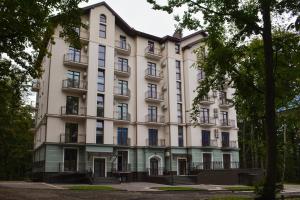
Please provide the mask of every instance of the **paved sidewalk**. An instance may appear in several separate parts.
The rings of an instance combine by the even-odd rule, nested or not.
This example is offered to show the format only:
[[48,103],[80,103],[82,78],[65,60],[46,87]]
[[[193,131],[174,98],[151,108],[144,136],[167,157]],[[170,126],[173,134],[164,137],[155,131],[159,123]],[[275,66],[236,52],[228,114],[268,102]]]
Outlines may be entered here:
[[56,185],[40,182],[35,182],[17,181],[0,181],[0,187],[13,188],[30,189],[63,189],[65,188],[58,186],[60,185]]

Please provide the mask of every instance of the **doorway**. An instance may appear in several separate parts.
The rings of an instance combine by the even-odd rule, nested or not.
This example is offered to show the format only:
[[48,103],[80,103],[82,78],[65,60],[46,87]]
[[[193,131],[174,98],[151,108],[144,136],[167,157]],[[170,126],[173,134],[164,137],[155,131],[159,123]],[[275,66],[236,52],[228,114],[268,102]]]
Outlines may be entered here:
[[231,155],[229,154],[223,154],[223,165],[224,169],[230,169],[231,168],[230,164],[231,166]]
[[158,167],[159,162],[157,158],[154,157],[150,159],[150,176],[157,176],[159,175],[158,170],[159,170]]
[[106,161],[105,158],[94,158],[94,176],[97,177],[106,177],[106,169],[105,165]]
[[178,159],[178,175],[186,175],[187,163],[186,159]]
[[212,157],[211,153],[203,153],[203,168],[204,170],[208,170],[212,169]]

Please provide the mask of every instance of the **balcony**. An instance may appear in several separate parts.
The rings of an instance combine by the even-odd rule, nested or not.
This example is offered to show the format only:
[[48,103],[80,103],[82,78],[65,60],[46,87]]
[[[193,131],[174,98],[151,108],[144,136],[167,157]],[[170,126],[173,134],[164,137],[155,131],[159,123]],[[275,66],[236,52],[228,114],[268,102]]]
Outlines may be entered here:
[[73,107],[74,108],[70,107],[62,106],[61,109],[61,117],[68,119],[75,119],[73,120],[80,119],[85,119],[86,117],[86,107],[81,107],[77,109]]
[[122,124],[126,124],[130,123],[131,117],[129,113],[127,112],[121,112],[115,111],[114,114],[114,123]]
[[122,77],[129,77],[131,73],[131,69],[128,65],[126,66],[122,65],[119,63],[115,63],[115,67],[114,69],[115,75]]
[[203,117],[203,116],[199,118],[199,125],[201,126],[205,126],[203,127],[208,126],[212,126],[216,125],[216,119],[211,117]]
[[201,144],[203,148],[214,148],[218,147],[217,139],[213,139],[215,140],[202,140]]
[[115,41],[115,48],[117,52],[118,53],[120,54],[129,56],[131,52],[131,48],[130,44],[129,44],[124,41]]
[[165,117],[162,115],[154,115],[148,114],[145,116],[145,120],[147,124],[148,123],[152,125],[163,125],[165,122]]
[[60,135],[60,143],[69,144],[85,144],[86,142],[86,135],[84,134],[80,134],[76,133],[72,134],[63,133],[61,134]]
[[233,128],[237,127],[236,126],[235,123],[235,120],[223,119],[218,120],[220,121],[220,125],[219,123],[220,128],[228,129]]
[[87,91],[87,82],[82,80],[78,81],[80,80],[68,79],[67,79],[62,81],[62,90],[66,92],[72,92],[82,94],[82,93],[86,93]]
[[148,47],[145,48],[145,57],[151,59],[156,60],[160,60],[162,58],[162,54],[160,49],[158,48],[156,48],[148,46]]
[[200,103],[199,101],[200,105],[210,105],[215,103],[214,98],[210,96],[204,96],[200,99]]
[[223,98],[220,98],[219,101],[219,107],[225,109],[229,108],[233,106],[233,102],[232,104],[231,100]]
[[114,95],[115,99],[128,100],[130,99],[130,90],[128,88],[116,87],[114,89]]
[[86,69],[88,66],[88,56],[82,55],[78,55],[74,53],[68,53],[64,55],[64,65],[72,67],[76,67]]
[[150,69],[152,68],[147,68],[145,71],[145,79],[152,81],[160,82],[158,81],[162,80],[163,76],[162,71],[156,70]]
[[114,144],[120,146],[131,146],[131,139],[129,138],[125,138],[117,139],[119,138],[115,136],[113,137],[114,141]]
[[206,170],[210,170],[227,169],[238,169],[239,167],[239,162],[228,162],[216,161],[212,161],[210,162],[193,162],[191,166],[191,171],[195,171]]
[[157,141],[151,141],[148,139],[146,139],[146,146],[153,147],[165,147],[166,146],[165,141],[165,139],[161,139]]
[[145,94],[145,101],[151,103],[158,103],[163,102],[164,99],[163,96],[164,98],[163,94],[158,94],[157,92],[147,91]]
[[238,149],[238,145],[237,141],[222,141],[222,148],[227,149]]
[[35,92],[39,92],[40,88],[40,82],[35,80],[35,81],[32,82],[32,91]]

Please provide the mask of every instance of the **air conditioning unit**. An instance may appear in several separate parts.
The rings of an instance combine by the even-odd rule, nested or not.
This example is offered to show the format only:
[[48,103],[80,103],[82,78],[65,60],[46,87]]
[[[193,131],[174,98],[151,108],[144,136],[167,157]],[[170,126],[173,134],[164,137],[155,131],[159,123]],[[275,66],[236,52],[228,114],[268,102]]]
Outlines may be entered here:
[[216,108],[214,108],[213,112],[214,110],[214,118],[218,118],[218,109]]
[[214,129],[214,134],[215,138],[219,138],[219,130],[218,129]]
[[86,94],[82,95],[82,99],[85,100],[86,100],[86,95],[84,95]]

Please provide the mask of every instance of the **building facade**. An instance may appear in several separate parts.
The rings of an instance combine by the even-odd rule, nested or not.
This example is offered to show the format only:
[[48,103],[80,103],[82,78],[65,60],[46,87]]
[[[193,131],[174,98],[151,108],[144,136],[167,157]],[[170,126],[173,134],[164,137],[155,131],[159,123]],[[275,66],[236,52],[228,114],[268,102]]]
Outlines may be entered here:
[[37,92],[37,107],[34,143],[34,172],[51,173],[77,172],[81,173],[92,172],[95,177],[105,177],[123,174],[132,174],[136,177],[165,175],[172,173],[178,175],[187,175],[199,170],[227,169],[238,168],[239,159],[236,117],[236,112],[229,100],[234,92],[232,88],[228,88],[223,91],[212,91],[200,102],[201,106],[198,123],[192,123],[189,113],[192,107],[192,102],[195,95],[194,91],[204,77],[204,73],[191,66],[197,61],[194,52],[200,45],[205,45],[201,41],[207,35],[200,31],[182,38],[173,36],[158,37],[137,31],[129,26],[125,21],[106,4],[102,2],[85,8],[81,21],[87,25],[89,29],[77,28],[83,46],[82,49],[75,49],[59,37],[60,26],[55,31],[54,36],[55,44],[48,44],[52,56],[43,60],[43,75],[32,87],[33,91]]

